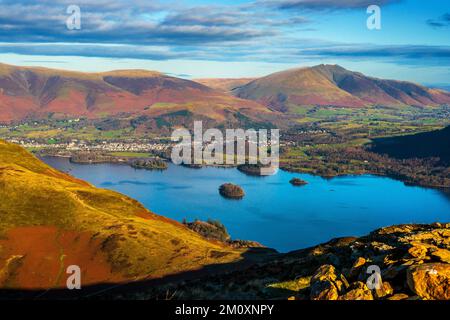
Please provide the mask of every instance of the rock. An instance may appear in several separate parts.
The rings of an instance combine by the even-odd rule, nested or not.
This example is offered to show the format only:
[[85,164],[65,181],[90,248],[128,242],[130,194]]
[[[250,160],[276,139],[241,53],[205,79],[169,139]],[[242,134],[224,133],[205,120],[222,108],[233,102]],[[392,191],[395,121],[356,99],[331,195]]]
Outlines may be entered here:
[[349,283],[343,274],[341,274],[339,278],[340,280],[343,284],[346,290],[350,285]]
[[408,254],[414,258],[423,259],[426,257],[428,251],[427,247],[420,244],[415,244],[410,248],[408,250]]
[[441,261],[441,262],[448,263],[450,264],[450,251],[445,249],[435,249],[431,254],[431,256]]
[[378,299],[384,298],[384,297],[392,295],[394,293],[394,289],[392,287],[389,283],[390,282],[382,282],[382,284],[380,288],[379,289],[375,289],[373,295],[374,293],[374,297]]
[[370,249],[371,249],[378,253],[385,253],[394,249],[394,247],[382,242],[381,242],[374,241],[369,244]]
[[423,299],[432,300],[450,300],[450,264],[434,263],[427,264],[423,264],[418,266],[412,266],[407,269],[407,283],[410,289]]
[[445,229],[436,230],[436,233],[440,235],[439,236],[446,238],[450,238],[450,224],[447,224]]
[[374,298],[370,289],[363,282],[357,281],[359,282],[352,283],[349,288],[349,291],[345,294],[339,297],[339,300],[374,300]]
[[386,299],[389,300],[405,300],[409,298],[409,296],[405,294],[402,293],[396,294]]
[[390,266],[395,264],[398,263],[398,259],[397,261],[392,255],[388,254],[383,257],[383,259],[382,263],[386,266]]
[[421,297],[417,296],[413,296],[408,298],[405,300],[412,301],[423,300]]
[[335,266],[329,265],[321,265],[323,266],[319,267],[311,279],[311,283],[313,283],[321,281],[328,281],[333,282],[337,279]]
[[349,278],[353,279],[357,278],[360,273],[362,268],[366,263],[367,262],[365,258],[361,257],[358,257],[358,258],[354,263],[349,273]]
[[339,296],[338,290],[334,283],[327,281],[320,281],[311,285],[311,290],[310,299],[313,300],[337,300]]
[[336,300],[339,296],[338,289],[335,283],[337,279],[336,271],[333,265],[322,265],[314,274],[310,281],[310,290],[311,288],[310,298],[313,300]]
[[413,231],[414,230],[414,226],[408,225],[399,225],[395,226],[392,226],[383,228],[378,230],[374,232],[374,234],[385,235],[390,234],[394,234],[409,233]]
[[382,271],[382,279],[386,279],[389,280],[404,276],[405,271],[406,273],[407,266],[401,265],[399,266],[392,266]]
[[343,274],[340,274],[338,278],[335,282],[335,286],[337,287],[339,293],[341,294],[345,292],[349,287],[350,286],[347,280]]

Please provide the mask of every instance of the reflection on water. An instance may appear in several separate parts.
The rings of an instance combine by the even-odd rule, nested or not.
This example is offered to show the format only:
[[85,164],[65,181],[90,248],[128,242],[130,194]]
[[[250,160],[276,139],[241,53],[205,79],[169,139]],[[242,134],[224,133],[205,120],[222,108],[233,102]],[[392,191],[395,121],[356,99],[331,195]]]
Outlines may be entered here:
[[[343,177],[329,180],[304,174],[297,174],[280,171],[275,176],[261,177],[248,176],[235,169],[212,168],[192,169],[180,166],[169,165],[169,169],[165,171],[153,171],[137,170],[125,165],[114,164],[80,165],[70,163],[66,158],[47,158],[43,160],[56,168],[88,181],[99,187],[115,190],[137,199],[153,212],[181,221],[184,217],[189,220],[214,218],[223,221],[233,238],[255,240],[283,252],[315,245],[329,240],[334,237],[363,235],[379,227],[403,223],[427,223],[439,221],[450,222],[450,193],[425,188],[405,186],[403,183],[387,178],[373,176]],[[232,201],[222,198],[218,192],[218,186],[227,182],[238,184],[244,188],[246,195],[242,201]],[[303,187],[294,187],[288,182],[294,177],[298,177],[310,183]]]

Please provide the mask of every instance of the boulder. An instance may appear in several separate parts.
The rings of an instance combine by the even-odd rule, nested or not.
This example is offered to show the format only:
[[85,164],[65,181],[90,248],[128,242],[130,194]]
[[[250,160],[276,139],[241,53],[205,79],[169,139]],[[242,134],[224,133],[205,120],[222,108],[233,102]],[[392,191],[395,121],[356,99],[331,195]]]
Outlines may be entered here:
[[345,294],[339,297],[339,300],[374,300],[374,298],[370,289],[363,282],[357,281],[359,282],[352,283],[349,288],[349,291]]
[[432,300],[450,300],[450,264],[434,263],[430,263],[409,267],[407,271],[407,283],[410,289],[423,299]]
[[366,263],[367,262],[365,258],[361,257],[358,257],[357,259],[350,270],[349,274],[349,278],[353,279],[358,278],[359,274],[360,274],[363,267]]
[[435,249],[431,254],[432,257],[437,259],[442,262],[450,264],[450,251],[445,249]]
[[310,281],[310,289],[311,291],[310,296],[311,300],[337,300],[339,296],[339,292],[337,287],[335,284],[337,277],[335,268],[331,265],[322,265],[314,274]]
[[338,293],[341,294],[345,293],[349,287],[350,286],[347,280],[343,274],[340,274],[338,278],[334,283],[334,284],[338,290]]
[[323,266],[319,267],[311,279],[311,284],[316,283],[314,282],[327,281],[334,282],[337,278],[336,271],[335,267],[331,265],[321,265]]
[[392,287],[389,282],[382,282],[382,284],[380,288],[373,290],[373,294],[375,298],[379,299],[384,298],[393,294],[394,293],[394,289]]
[[398,293],[400,294],[396,294],[386,299],[389,300],[405,300],[409,298],[409,296],[408,295],[403,293]]
[[411,257],[419,259],[424,259],[427,255],[428,250],[426,246],[416,243],[412,246],[412,247],[408,249],[408,253]]
[[339,296],[339,293],[337,287],[332,282],[328,281],[320,281],[311,285],[311,290],[310,299],[313,300],[337,300]]

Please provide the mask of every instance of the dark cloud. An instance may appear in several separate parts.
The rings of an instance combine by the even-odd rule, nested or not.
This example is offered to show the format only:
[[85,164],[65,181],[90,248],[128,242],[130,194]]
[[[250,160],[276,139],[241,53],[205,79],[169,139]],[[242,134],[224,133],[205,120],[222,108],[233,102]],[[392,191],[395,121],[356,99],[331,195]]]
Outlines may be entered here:
[[450,27],[450,13],[446,13],[437,19],[431,19],[427,20],[427,24],[432,27],[437,28]]
[[[387,5],[401,0],[256,0],[252,3],[236,5],[217,5],[187,6],[180,2],[161,2],[144,0],[128,1],[96,0],[79,0],[75,1],[81,8],[81,30],[70,30],[66,28],[67,8],[74,0],[53,0],[27,1],[0,0],[0,53],[12,53],[28,55],[57,56],[73,56],[162,60],[185,59],[225,61],[237,61],[298,62],[304,60],[324,60],[338,58],[366,60],[398,60],[402,63],[435,65],[439,59],[449,60],[449,47],[425,46],[381,46],[337,43],[315,39],[303,39],[302,32],[315,29],[309,27],[311,21],[294,11],[284,9],[334,10],[363,8],[371,4]],[[449,25],[449,13],[436,20],[429,21],[429,25],[440,26]]]
[[320,49],[316,50],[316,49],[307,50],[307,52],[315,54],[332,56],[355,57],[400,57],[413,59],[430,58],[450,58],[450,46],[418,46],[414,45],[400,46],[374,46],[367,45],[363,46],[348,46],[328,48]]
[[182,50],[168,46],[103,45],[89,44],[0,44],[0,53],[15,53],[27,55],[72,56],[158,60],[186,59],[193,60],[228,61],[262,61],[278,63],[306,61],[333,61],[337,59],[343,59],[355,61],[381,61],[407,65],[440,66],[444,63],[450,63],[450,46],[391,46],[348,44],[340,44],[308,39],[299,40],[298,44],[290,43],[280,46],[270,46],[254,44],[250,46],[222,47],[223,46],[201,48],[197,46],[185,47]]
[[212,5],[208,6],[188,7],[173,3],[159,4],[155,2],[143,1],[134,1],[132,5],[127,1],[75,1],[81,7],[81,30],[67,30],[66,21],[69,16],[66,12],[67,6],[74,2],[65,0],[50,1],[44,0],[37,3],[30,1],[23,1],[19,3],[9,0],[0,1],[0,42],[64,42],[134,44],[151,45],[174,45],[179,46],[197,44],[207,44],[237,42],[245,42],[252,39],[266,38],[277,34],[279,28],[286,26],[301,25],[308,22],[307,18],[298,17],[294,19],[279,16],[275,13],[268,15],[265,8],[256,8],[249,6],[222,6]]
[[385,5],[402,1],[403,0],[266,0],[265,2],[269,5],[274,6],[280,9],[289,9],[293,10],[298,9],[323,10],[352,9],[366,8],[371,5]]

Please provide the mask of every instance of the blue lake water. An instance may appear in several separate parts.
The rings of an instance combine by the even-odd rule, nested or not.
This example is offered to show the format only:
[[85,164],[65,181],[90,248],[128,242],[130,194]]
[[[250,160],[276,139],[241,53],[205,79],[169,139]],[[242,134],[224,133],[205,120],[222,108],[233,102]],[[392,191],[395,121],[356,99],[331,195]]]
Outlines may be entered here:
[[[341,177],[330,180],[305,174],[298,174],[279,171],[275,176],[261,177],[247,176],[236,169],[210,168],[195,169],[172,165],[165,171],[155,171],[137,170],[126,165],[110,164],[83,165],[70,163],[67,158],[44,158],[49,165],[92,183],[98,187],[115,190],[138,200],[153,212],[180,221],[185,218],[189,221],[197,218],[203,220],[210,218],[219,220],[224,223],[233,238],[238,239],[254,240],[283,252],[307,247],[325,242],[335,237],[364,235],[377,228],[394,224],[413,223],[450,222],[450,195],[437,190],[406,186],[401,182],[382,177],[370,176],[353,176]],[[234,183],[243,187],[246,194],[243,200],[226,200],[218,194],[219,185],[228,182]],[[310,182],[306,187],[294,187],[289,182],[295,176]]]

